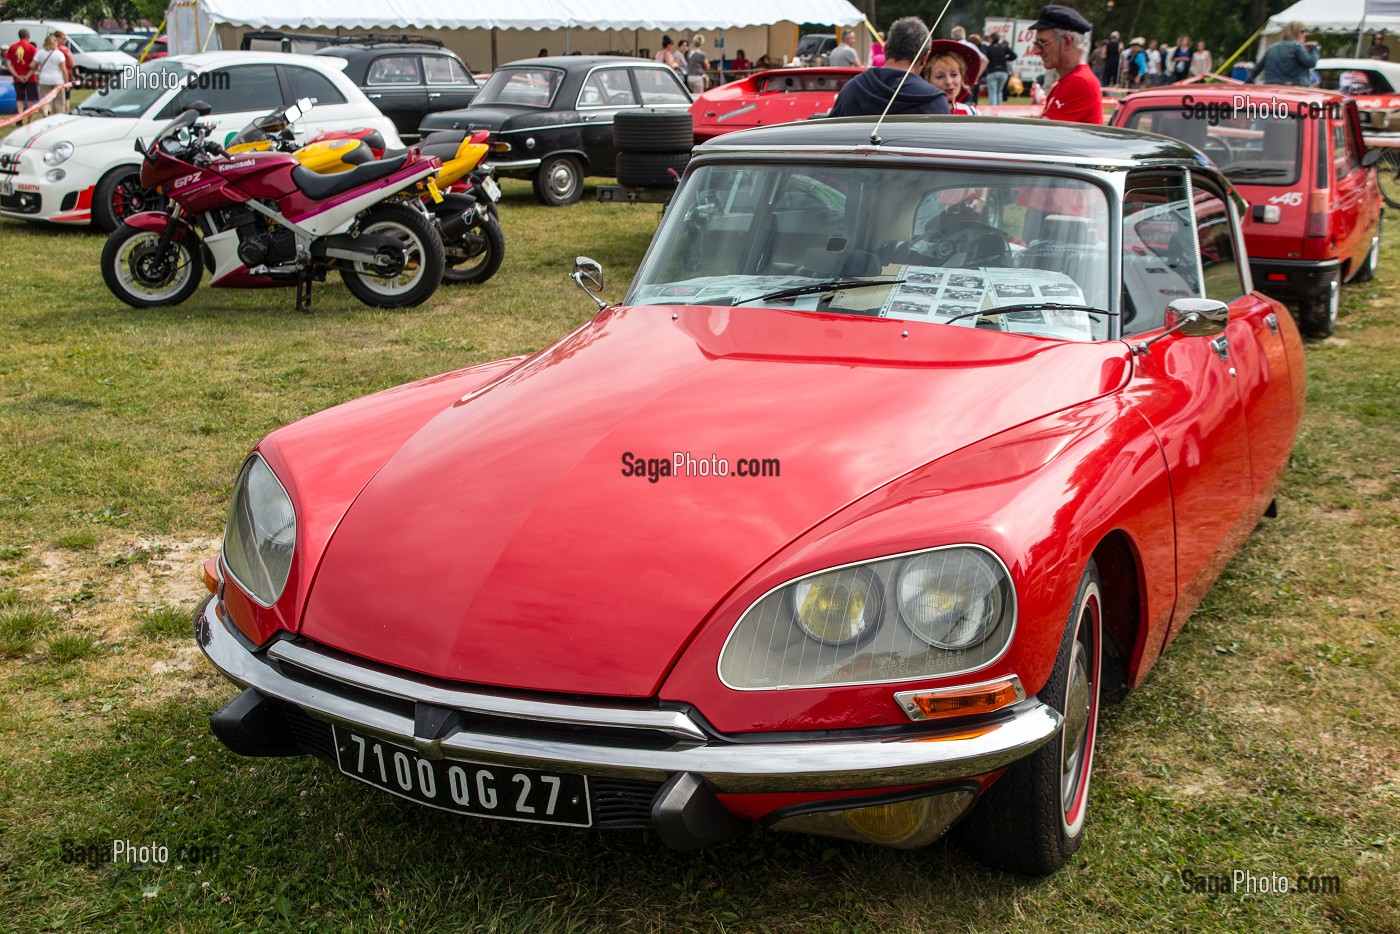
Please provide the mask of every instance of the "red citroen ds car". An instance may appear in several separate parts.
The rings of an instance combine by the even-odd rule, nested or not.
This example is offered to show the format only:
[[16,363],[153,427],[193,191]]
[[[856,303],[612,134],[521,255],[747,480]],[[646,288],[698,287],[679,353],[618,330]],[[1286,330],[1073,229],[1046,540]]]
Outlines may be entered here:
[[[243,692],[212,715],[213,732],[242,755],[315,755],[352,781],[458,815],[602,829],[651,828],[665,844],[688,849],[729,839],[754,825],[906,848],[925,846],[956,824],[977,859],[1027,874],[1053,873],[1084,836],[1100,708],[1141,682],[1274,498],[1304,407],[1302,339],[1284,307],[1253,290],[1239,235],[1240,204],[1226,177],[1182,143],[1134,131],[1027,120],[920,117],[872,120],[829,120],[747,130],[699,147],[625,298],[535,354],[462,369],[352,401],[275,431],[258,443],[237,474],[221,558],[205,567],[211,596],[195,617],[201,649]],[[581,258],[574,278],[594,296],[604,288],[598,264]]]
[[1125,97],[1112,118],[1112,125],[1160,133],[1188,143],[1212,159],[1251,206],[1244,218],[1244,233],[1255,284],[1262,292],[1294,306],[1301,331],[1309,337],[1327,337],[1335,331],[1342,282],[1370,280],[1376,274],[1379,262],[1382,203],[1375,167],[1381,152],[1365,147],[1356,103],[1336,92],[1289,87],[1197,84],[1169,86],[1137,92]]

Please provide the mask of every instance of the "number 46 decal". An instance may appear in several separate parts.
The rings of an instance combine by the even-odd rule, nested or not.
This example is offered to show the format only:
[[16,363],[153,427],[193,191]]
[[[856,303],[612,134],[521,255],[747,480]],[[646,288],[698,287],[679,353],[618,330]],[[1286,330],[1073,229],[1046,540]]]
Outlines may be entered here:
[[1290,191],[1270,198],[1268,203],[1278,205],[1298,206],[1302,204],[1303,200],[1303,196],[1301,192],[1295,191]]

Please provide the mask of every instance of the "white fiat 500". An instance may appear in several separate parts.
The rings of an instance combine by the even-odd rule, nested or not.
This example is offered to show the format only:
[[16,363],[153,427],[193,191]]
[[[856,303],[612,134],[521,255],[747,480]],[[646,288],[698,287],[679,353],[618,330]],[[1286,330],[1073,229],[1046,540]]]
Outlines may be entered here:
[[88,97],[70,114],[52,116],[16,130],[0,140],[0,217],[77,224],[92,223],[106,231],[114,230],[128,214],[158,206],[159,196],[139,184],[140,155],[133,148],[136,138],[149,138],[194,101],[203,100],[212,107],[207,119],[217,126],[210,138],[223,144],[256,117],[305,97],[316,105],[295,129],[302,138],[328,130],[369,127],[380,131],[391,148],[402,146],[393,125],[343,73],[344,60],[334,57],[239,51],[223,51],[166,57],[123,72],[104,90]]

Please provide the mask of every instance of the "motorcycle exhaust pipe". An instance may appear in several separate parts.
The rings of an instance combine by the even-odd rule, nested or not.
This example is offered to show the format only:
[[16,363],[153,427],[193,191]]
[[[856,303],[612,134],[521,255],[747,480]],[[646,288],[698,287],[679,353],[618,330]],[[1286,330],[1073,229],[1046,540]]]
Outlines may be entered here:
[[454,193],[444,196],[443,202],[434,206],[433,212],[439,224],[441,235],[444,241],[455,240],[466,234],[476,220],[476,200],[470,194]]

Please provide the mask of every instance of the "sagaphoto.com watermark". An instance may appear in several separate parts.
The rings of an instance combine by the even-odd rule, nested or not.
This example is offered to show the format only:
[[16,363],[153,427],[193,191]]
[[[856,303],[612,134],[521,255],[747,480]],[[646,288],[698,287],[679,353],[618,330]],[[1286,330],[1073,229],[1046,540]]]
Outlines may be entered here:
[[1205,120],[1212,126],[1219,125],[1222,121],[1243,120],[1329,119],[1338,120],[1343,118],[1342,103],[1333,101],[1306,101],[1286,100],[1254,94],[1236,93],[1229,100],[1217,99],[1202,100],[1190,94],[1183,96],[1181,103],[1181,115],[1183,119]]
[[87,839],[64,838],[59,844],[59,854],[61,863],[95,868],[109,864],[138,867],[162,866],[207,866],[219,863],[220,846],[191,841],[144,841],[124,839]]
[[1342,892],[1342,879],[1337,875],[1302,873],[1257,872],[1247,869],[1201,872],[1188,868],[1179,872],[1179,891],[1184,894],[1202,895],[1213,898],[1224,896],[1285,897],[1300,895],[1336,895]]
[[626,451],[621,454],[621,476],[629,478],[643,478],[654,484],[665,478],[777,478],[781,476],[781,459],[773,457],[725,457],[717,454],[699,455],[686,451],[673,452],[668,456],[645,456]]

